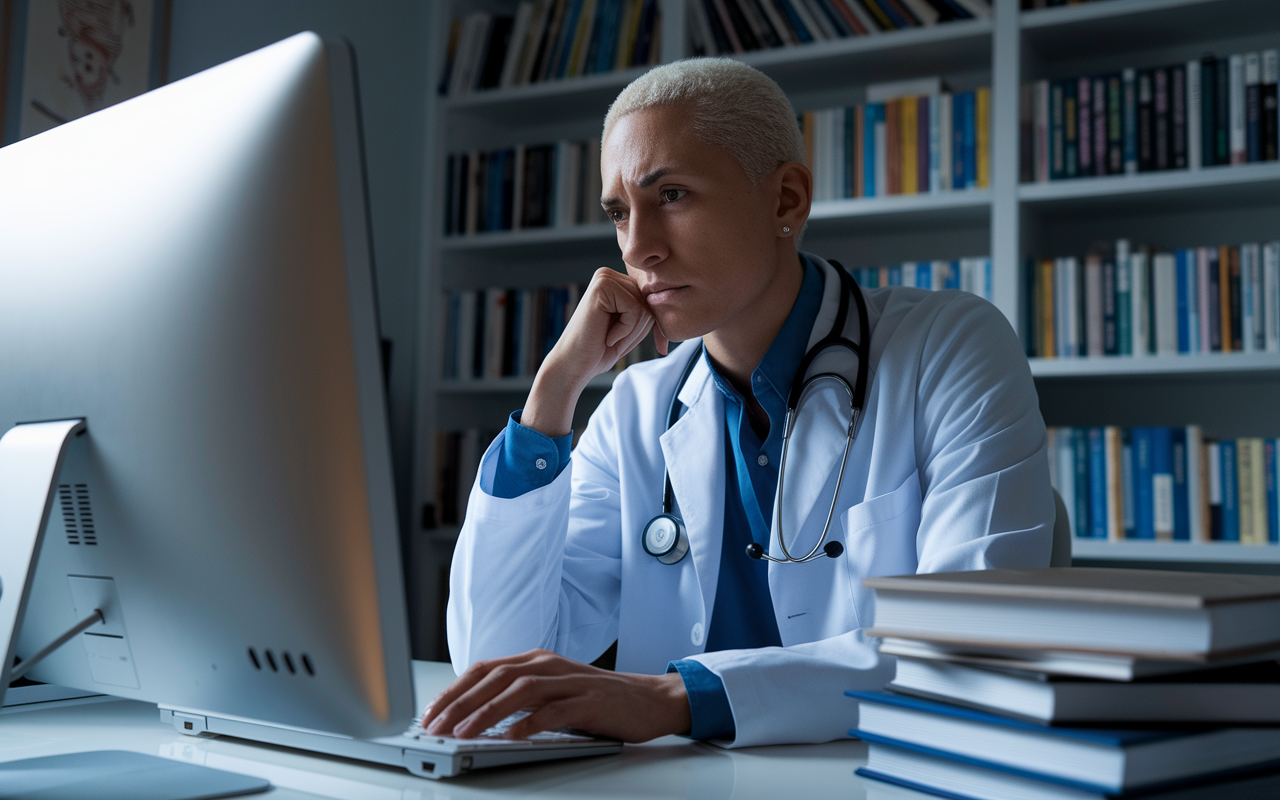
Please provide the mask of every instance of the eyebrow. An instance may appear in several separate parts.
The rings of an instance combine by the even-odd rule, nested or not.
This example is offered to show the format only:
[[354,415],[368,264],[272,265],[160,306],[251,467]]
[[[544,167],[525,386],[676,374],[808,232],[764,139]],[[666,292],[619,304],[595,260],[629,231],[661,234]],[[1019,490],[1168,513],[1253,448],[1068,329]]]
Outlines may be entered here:
[[[638,188],[647,188],[675,170],[670,167],[661,167],[642,176],[636,183]],[[601,206],[607,208],[614,205],[621,204],[621,199],[617,197],[602,199]]]

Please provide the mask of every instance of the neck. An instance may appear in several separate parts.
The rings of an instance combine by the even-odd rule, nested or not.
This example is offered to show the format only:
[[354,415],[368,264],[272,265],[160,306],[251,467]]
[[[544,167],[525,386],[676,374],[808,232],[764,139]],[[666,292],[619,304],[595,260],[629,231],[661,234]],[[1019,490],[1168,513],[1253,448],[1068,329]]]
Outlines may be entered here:
[[779,254],[779,261],[772,278],[759,295],[729,322],[703,337],[704,346],[718,370],[745,397],[754,398],[750,385],[751,375],[759,364],[783,326],[797,298],[803,282],[803,267],[797,251],[788,247],[787,251]]

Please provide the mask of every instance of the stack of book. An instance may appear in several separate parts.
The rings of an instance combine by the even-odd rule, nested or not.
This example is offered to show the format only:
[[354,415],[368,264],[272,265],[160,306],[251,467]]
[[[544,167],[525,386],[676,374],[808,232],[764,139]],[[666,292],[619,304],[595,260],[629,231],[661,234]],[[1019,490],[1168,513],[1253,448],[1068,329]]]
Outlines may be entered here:
[[991,261],[986,257],[972,257],[948,261],[944,260],[912,262],[904,262],[898,265],[850,269],[851,273],[861,287],[868,289],[890,286],[905,286],[933,290],[958,289],[970,292],[990,301],[992,297]]
[[695,55],[718,55],[789,46],[930,25],[962,19],[991,17],[991,0],[688,0],[691,44]]
[[1277,122],[1277,81],[1280,76],[1280,51],[1268,50],[1219,58],[1212,56],[1169,66],[1058,80],[1043,80],[1023,86],[1021,106],[1021,180],[1026,182],[1258,162],[1278,159],[1280,127]]
[[1183,427],[1056,427],[1048,429],[1051,480],[1066,505],[1075,537],[1102,539],[1148,539],[1182,541],[1236,541],[1248,544],[1280,543],[1280,494],[1277,490],[1277,439],[1253,437],[1215,441],[1205,440],[1198,425]]
[[859,700],[859,727],[849,732],[869,743],[868,762],[859,775],[945,797],[980,800],[1083,800],[1087,798],[1259,798],[1280,796],[1280,665],[1274,660],[1280,647],[1280,577],[1108,569],[988,570],[984,571],[867,578],[863,584],[875,590],[875,625],[868,634],[883,637],[881,652],[898,657],[897,677],[883,692],[848,692]]
[[583,142],[562,141],[552,144],[513,147],[492,151],[474,151],[450,155],[446,163],[445,234],[450,235],[544,227],[561,227],[602,222],[607,220],[601,205],[600,140],[594,139]]
[[862,105],[803,112],[800,121],[805,140],[807,161],[814,174],[814,199],[820,201],[844,198],[942,192],[990,186],[990,88],[982,87],[974,91],[899,97]]
[[1166,253],[1143,246],[1132,248],[1124,238],[1113,245],[1097,245],[1083,258],[1027,259],[1024,265],[1029,356],[1047,358],[1119,355],[1139,356],[1226,352],[1280,352],[1280,241],[1179,249]]
[[661,3],[657,0],[523,0],[513,17],[478,11],[452,23],[440,93],[452,96],[482,90],[605,72],[658,63],[661,50]]

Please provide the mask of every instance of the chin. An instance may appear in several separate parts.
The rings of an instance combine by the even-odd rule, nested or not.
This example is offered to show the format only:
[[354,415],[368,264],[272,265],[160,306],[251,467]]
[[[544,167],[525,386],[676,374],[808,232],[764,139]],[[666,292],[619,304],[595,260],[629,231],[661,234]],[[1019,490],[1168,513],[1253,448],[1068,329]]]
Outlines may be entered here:
[[663,335],[673,342],[681,342],[701,337],[715,330],[719,321],[672,310],[660,311],[655,314],[657,324]]

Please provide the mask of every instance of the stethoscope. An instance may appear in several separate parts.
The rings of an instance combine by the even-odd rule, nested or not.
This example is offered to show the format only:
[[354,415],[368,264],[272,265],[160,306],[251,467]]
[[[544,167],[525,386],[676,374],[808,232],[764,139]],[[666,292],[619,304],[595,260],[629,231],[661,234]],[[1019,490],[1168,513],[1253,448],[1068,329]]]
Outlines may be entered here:
[[[779,563],[803,563],[825,557],[837,558],[845,548],[837,541],[826,542],[835,511],[850,450],[856,434],[858,422],[866,400],[869,360],[866,347],[870,339],[867,307],[862,291],[849,273],[837,262],[832,261],[843,287],[836,318],[827,336],[810,348],[800,363],[789,392],[774,513],[774,522],[782,554],[781,558],[769,555],[759,543],[753,542],[746,547],[748,557]],[[815,384],[824,380],[834,380],[848,392],[851,414],[843,455],[831,504],[821,537],[810,552],[798,558],[789,552],[782,526],[782,514],[788,447],[801,403]],[[661,513],[649,521],[642,533],[642,544],[645,551],[664,564],[675,564],[684,558],[689,549],[689,540],[682,520],[673,513],[674,493],[668,470],[664,468],[664,486]],[[804,378],[807,370],[818,356],[831,347],[844,347],[859,359],[854,387],[841,375],[827,372]],[[678,420],[680,413],[679,395],[703,351],[700,344],[683,371],[670,401],[667,426],[668,431]],[[853,343],[843,336],[851,295],[856,300],[859,316],[859,343]]]

